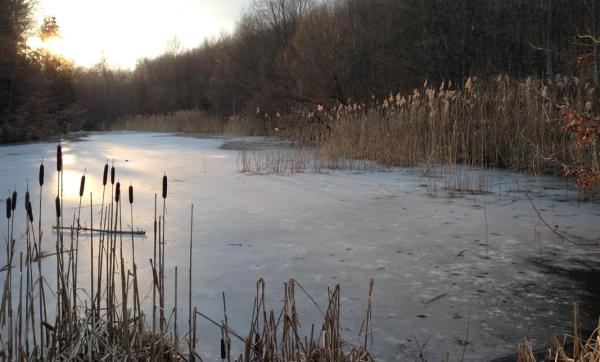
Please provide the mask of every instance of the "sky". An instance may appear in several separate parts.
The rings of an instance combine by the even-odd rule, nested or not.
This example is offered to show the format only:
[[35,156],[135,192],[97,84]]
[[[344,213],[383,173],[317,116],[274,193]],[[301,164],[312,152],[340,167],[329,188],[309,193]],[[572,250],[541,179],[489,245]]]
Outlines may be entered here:
[[217,36],[223,32],[232,31],[244,8],[249,6],[251,0],[40,0],[36,14],[36,18],[40,24],[44,16],[55,16],[60,29],[60,37],[43,43],[39,38],[31,38],[28,42],[32,48],[43,47],[72,61],[77,65],[88,67],[98,63],[103,56],[111,66],[123,68],[133,68],[139,58],[157,56],[165,51],[169,42],[176,37],[184,48],[192,48],[202,43],[205,38]]

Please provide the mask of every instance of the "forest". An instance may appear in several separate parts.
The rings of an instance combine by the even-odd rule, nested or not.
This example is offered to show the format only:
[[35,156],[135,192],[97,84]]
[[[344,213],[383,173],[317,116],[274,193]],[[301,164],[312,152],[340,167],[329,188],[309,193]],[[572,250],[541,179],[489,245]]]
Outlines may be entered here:
[[26,39],[32,35],[53,36],[60,33],[60,23],[49,15],[41,27],[32,22],[34,3],[27,0],[1,0],[0,8],[0,142],[19,141],[49,136],[70,130],[105,128],[109,123],[124,117],[167,114],[184,110],[196,110],[221,120],[234,115],[252,117],[257,113],[280,114],[312,112],[320,105],[363,103],[420,86],[426,79],[432,84],[450,80],[458,88],[471,75],[481,79],[494,78],[501,74],[520,79],[531,77],[545,81],[552,93],[557,75],[573,76],[594,86],[595,98],[598,93],[598,46],[593,34],[600,34],[600,2],[596,0],[498,0],[482,2],[473,0],[448,1],[386,0],[254,0],[237,21],[234,31],[211,39],[199,39],[200,46],[193,49],[183,49],[176,39],[167,45],[164,54],[152,59],[139,59],[135,69],[118,69],[101,60],[92,68],[78,67],[56,55],[27,48]]

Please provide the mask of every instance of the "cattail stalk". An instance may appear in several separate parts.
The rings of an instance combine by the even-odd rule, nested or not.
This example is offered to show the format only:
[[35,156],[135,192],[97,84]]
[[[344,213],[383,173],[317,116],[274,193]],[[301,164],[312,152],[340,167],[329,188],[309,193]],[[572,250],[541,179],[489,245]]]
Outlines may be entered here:
[[[192,203],[191,207],[190,226],[190,238],[189,253],[188,288],[188,330],[189,336],[191,336],[192,328],[192,258],[193,236],[194,206]],[[192,349],[192,345],[191,338],[188,338],[189,342],[188,347],[189,351],[189,361],[194,361],[195,357]]]
[[[91,312],[92,330],[96,329],[95,328],[95,315],[96,317],[95,308],[94,296],[95,298],[94,289],[94,253],[93,218],[93,199],[92,192],[90,192],[90,290],[91,288],[90,299]],[[91,348],[91,343],[92,339],[90,337],[90,345],[89,352],[90,360],[93,360],[93,348]],[[100,288],[100,286],[97,287]]]
[[41,257],[42,249],[42,209],[43,189],[45,174],[45,170],[43,162],[40,165],[38,174],[39,192],[38,228],[38,245],[36,254],[38,265],[38,282],[40,295],[39,298],[39,304],[40,314],[39,318],[40,326],[39,324],[40,336],[40,355],[43,355],[45,346],[44,341],[44,336],[48,337],[47,330],[44,334],[43,322],[47,319],[47,315],[45,297],[45,291],[42,274],[42,255]]
[[174,331],[174,341],[173,341],[175,348],[175,355],[178,355],[178,347],[179,343],[178,332],[178,300],[177,296],[178,292],[178,268],[179,267],[175,266],[175,276],[174,281],[175,279],[174,290],[174,327],[173,325]]
[[[153,243],[153,249],[154,263],[157,259],[157,196],[155,193],[154,204],[154,213],[153,234],[154,238]],[[152,324],[152,328],[153,336],[156,336],[156,288],[157,284],[156,281],[153,285],[153,303]]]

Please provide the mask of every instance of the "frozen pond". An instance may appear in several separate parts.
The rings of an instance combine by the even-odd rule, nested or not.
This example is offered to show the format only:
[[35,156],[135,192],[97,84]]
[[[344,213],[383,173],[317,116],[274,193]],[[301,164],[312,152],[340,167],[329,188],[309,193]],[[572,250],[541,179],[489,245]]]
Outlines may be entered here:
[[[570,234],[596,240],[600,232],[600,205],[577,202],[577,194],[555,178],[543,178],[539,184],[531,176],[495,171],[486,171],[489,193],[482,195],[461,194],[451,199],[440,185],[435,192],[424,186],[431,183],[417,170],[397,170],[385,172],[334,171],[320,174],[304,173],[287,176],[250,176],[238,172],[238,151],[221,149],[224,139],[148,133],[92,133],[74,138],[64,144],[65,182],[65,224],[77,209],[80,176],[86,169],[86,195],[93,192],[94,213],[100,213],[102,170],[106,160],[114,161],[123,190],[131,183],[135,188],[134,227],[146,230],[149,236],[135,239],[138,274],[146,284],[140,287],[145,307],[152,306],[150,265],[155,193],[160,193],[163,172],[169,176],[166,225],[167,281],[172,279],[174,266],[180,267],[180,326],[187,326],[187,293],[186,278],[189,258],[190,204],[195,204],[192,297],[201,312],[220,321],[222,313],[222,290],[226,293],[230,327],[247,334],[257,279],[264,278],[272,305],[276,308],[283,295],[282,283],[294,277],[324,308],[328,286],[342,285],[342,317],[345,339],[355,341],[366,308],[369,279],[376,281],[373,297],[374,354],[380,361],[415,360],[421,348],[426,360],[438,361],[448,352],[451,360],[487,361],[513,353],[524,337],[532,339],[537,347],[543,348],[554,333],[570,332],[571,304],[579,302],[589,329],[600,311],[599,250],[563,241],[541,225],[525,191],[542,189],[543,195],[533,201],[549,223]],[[42,158],[47,166],[43,200],[44,249],[51,254],[53,242],[54,200],[56,193],[55,154],[56,142],[0,146],[0,189],[9,194],[16,187],[22,201],[28,179],[36,217],[38,205],[37,169]],[[199,328],[199,353],[212,361],[219,350],[220,331],[203,322]],[[306,297],[298,295],[299,312],[304,328],[319,322],[319,312]],[[86,233],[81,239],[80,258],[90,260]],[[89,223],[89,198],[83,201],[82,224]],[[24,224],[24,211],[20,202],[16,221]],[[124,223],[129,224],[129,204],[123,204]],[[52,276],[53,258],[45,258],[44,265]],[[467,344],[463,345],[469,327]]]

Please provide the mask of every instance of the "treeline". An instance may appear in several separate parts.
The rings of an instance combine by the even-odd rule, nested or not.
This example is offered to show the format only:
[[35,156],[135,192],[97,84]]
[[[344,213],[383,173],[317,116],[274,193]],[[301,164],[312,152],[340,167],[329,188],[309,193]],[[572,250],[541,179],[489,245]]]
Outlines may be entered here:
[[76,104],[77,96],[73,87],[74,71],[71,65],[61,58],[43,51],[33,51],[26,46],[27,37],[35,33],[42,37],[52,36],[59,29],[54,18],[47,18],[40,29],[35,29],[31,18],[33,2],[24,0],[0,0],[0,142],[34,139],[67,130],[71,122],[80,114]]
[[[316,3],[310,0],[256,0],[239,21],[233,33],[205,43],[196,49],[182,52],[168,52],[157,58],[140,60],[135,70],[128,72],[110,70],[100,66],[81,75],[78,81],[78,92],[92,122],[132,114],[159,114],[185,109],[198,109],[221,116],[255,112],[256,108],[273,112],[302,109],[309,111],[319,104],[358,102],[419,86],[426,79],[431,81],[452,80],[460,84],[470,75],[507,74],[523,78],[530,75],[553,80],[555,74],[576,75],[598,83],[597,43],[577,35],[600,34],[600,0],[456,0],[341,0]],[[592,61],[578,62],[578,57],[591,52]]]
[[[230,115],[298,111],[312,112],[318,104],[331,105],[335,103],[368,102],[372,96],[379,97],[420,86],[426,78],[432,83],[444,80],[460,84],[470,75],[483,77],[500,73],[520,78],[531,76],[551,82],[558,74],[574,76],[598,86],[598,43],[584,35],[600,35],[600,0],[455,0],[255,0],[239,20],[233,32],[205,42],[196,49],[181,51],[176,47],[153,59],[141,59],[133,70],[116,70],[102,62],[91,69],[76,71],[71,82],[76,98],[75,106],[85,112],[77,115],[78,124],[95,127],[120,117],[150,114],[165,114],[181,110],[198,110],[217,116],[225,117]],[[2,80],[3,93],[8,89]]]

